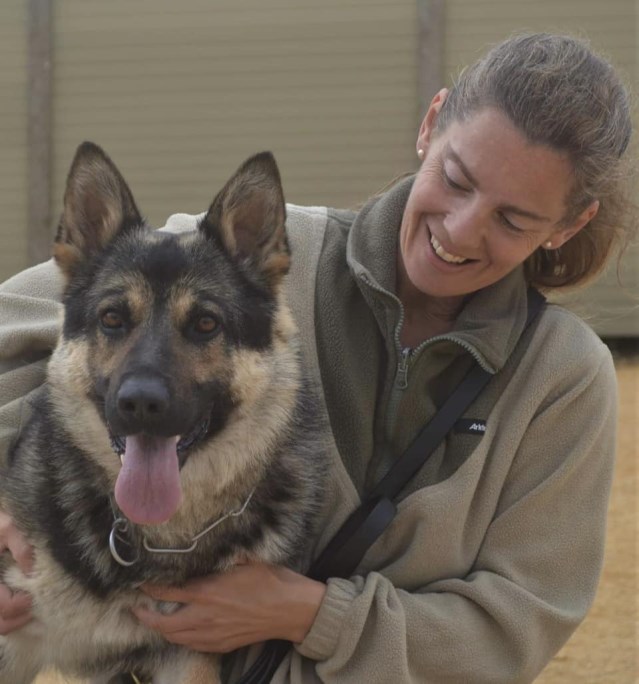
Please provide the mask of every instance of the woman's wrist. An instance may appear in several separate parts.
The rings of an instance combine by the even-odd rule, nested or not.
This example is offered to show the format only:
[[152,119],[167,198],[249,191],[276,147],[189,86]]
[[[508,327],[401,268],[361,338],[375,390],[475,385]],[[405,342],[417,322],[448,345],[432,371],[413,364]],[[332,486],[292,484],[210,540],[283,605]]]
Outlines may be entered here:
[[281,614],[278,616],[281,620],[282,633],[281,638],[300,644],[305,638],[314,622],[327,589],[325,584],[296,573],[286,568],[277,568],[280,572],[280,578],[283,583],[282,590],[284,599],[281,605]]

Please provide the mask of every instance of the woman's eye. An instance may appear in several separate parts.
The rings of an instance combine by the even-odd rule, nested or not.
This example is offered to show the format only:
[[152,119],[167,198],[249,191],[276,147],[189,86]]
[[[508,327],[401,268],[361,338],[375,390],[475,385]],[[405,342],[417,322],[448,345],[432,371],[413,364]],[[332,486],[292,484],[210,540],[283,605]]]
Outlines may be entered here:
[[514,224],[507,218],[505,214],[501,213],[500,212],[499,217],[502,224],[512,232],[519,233],[523,232],[523,229],[519,227]]
[[216,331],[218,324],[216,319],[211,316],[206,316],[206,315],[198,318],[195,322],[194,327],[195,331],[201,334],[207,335],[212,333]]
[[100,322],[103,328],[110,330],[121,330],[124,326],[124,321],[121,315],[115,311],[109,310],[102,314],[100,318]]
[[465,188],[459,184],[452,180],[452,178],[446,174],[445,175],[445,179],[447,184],[452,188],[458,190],[465,190]]
[[470,189],[458,183],[449,175],[444,166],[442,166],[442,176],[445,183],[450,188],[455,190],[464,192],[468,192]]

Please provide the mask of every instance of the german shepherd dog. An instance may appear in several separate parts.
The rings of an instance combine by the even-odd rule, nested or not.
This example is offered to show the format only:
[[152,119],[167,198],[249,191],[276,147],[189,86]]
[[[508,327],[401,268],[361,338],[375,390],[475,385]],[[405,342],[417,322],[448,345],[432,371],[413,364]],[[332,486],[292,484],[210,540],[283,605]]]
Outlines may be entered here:
[[179,585],[190,578],[225,571],[238,562],[254,560],[299,567],[320,501],[325,458],[312,390],[302,372],[295,326],[282,290],[291,259],[285,229],[285,207],[278,169],[270,152],[247,159],[219,193],[195,231],[178,234],[152,230],[142,219],[130,190],[112,161],[93,143],[79,146],[68,177],[63,211],[54,247],[54,258],[65,277],[64,318],[60,340],[49,362],[47,379],[2,474],[2,504],[34,546],[34,570],[27,578],[5,557],[4,583],[33,595],[34,621],[0,641],[0,684],[26,684],[45,666],[101,684],[118,680],[118,673],[133,672],[140,681],[167,684],[216,681],[217,659],[172,645],[139,623],[130,612],[138,604],[172,611],[180,607],[155,604],[137,589],[142,582]]

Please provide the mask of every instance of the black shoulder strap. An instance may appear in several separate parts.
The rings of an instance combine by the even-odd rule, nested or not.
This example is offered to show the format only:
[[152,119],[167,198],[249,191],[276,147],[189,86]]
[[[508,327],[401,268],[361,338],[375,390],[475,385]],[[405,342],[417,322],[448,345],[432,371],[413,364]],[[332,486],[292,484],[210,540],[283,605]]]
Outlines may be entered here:
[[[392,521],[397,510],[393,501],[416,474],[493,376],[475,363],[432,419],[428,422],[405,452],[399,457],[390,470],[369,493],[362,504],[346,521],[313,564],[308,575],[323,582],[330,577],[348,577],[352,575],[367,550]],[[545,299],[536,289],[528,288],[528,315],[522,334],[536,318],[545,303]]]
[[367,550],[389,525],[396,514],[394,499],[419,470],[492,377],[492,374],[475,364],[457,386],[441,408],[378,484],[371,491],[362,504],[346,521],[313,564],[309,574],[314,579],[325,581],[330,577],[348,577],[352,575]]
[[[394,499],[417,472],[493,376],[475,363],[436,414],[425,426],[410,446],[399,458],[388,473],[372,490],[358,509],[349,517],[313,564],[308,575],[316,580],[325,581],[330,577],[351,577],[367,550],[389,525],[396,514]],[[239,680],[238,684],[266,684],[271,678],[288,650],[289,643],[285,641],[269,641],[249,672]],[[522,334],[538,316],[546,300],[535,288],[528,288],[528,316]]]

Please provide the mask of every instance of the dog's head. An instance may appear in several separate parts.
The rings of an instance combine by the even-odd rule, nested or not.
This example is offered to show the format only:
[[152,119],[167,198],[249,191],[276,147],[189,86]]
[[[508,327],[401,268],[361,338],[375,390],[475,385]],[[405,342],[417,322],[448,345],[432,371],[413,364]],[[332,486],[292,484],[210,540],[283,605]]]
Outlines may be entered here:
[[[290,256],[285,231],[285,206],[278,170],[271,153],[262,153],[247,160],[219,192],[196,231],[179,235],[150,229],[142,219],[129,188],[111,160],[96,146],[88,142],[79,147],[68,177],[63,210],[53,255],[67,279],[63,333],[50,376],[54,391],[66,401],[67,423],[71,409],[82,413],[89,402],[122,457],[122,466],[117,462],[116,501],[128,518],[140,524],[158,524],[170,518],[181,504],[180,470],[195,452],[248,411],[247,404],[263,401],[269,386],[276,382],[277,348],[285,349],[293,326],[282,321],[281,282],[289,267]],[[87,427],[87,442],[99,434]]]

